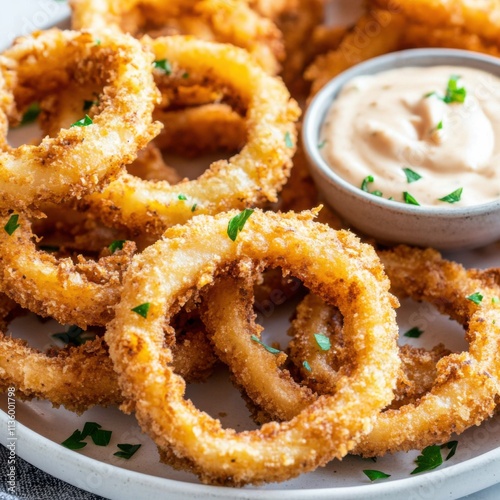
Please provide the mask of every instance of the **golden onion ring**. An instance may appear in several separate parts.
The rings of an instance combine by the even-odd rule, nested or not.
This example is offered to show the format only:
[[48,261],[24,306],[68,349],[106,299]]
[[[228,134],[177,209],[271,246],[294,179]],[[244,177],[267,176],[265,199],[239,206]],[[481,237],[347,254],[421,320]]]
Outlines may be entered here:
[[[31,37],[22,37],[9,49],[0,56],[0,125],[3,132],[0,142],[0,210],[38,209],[46,201],[58,202],[72,198],[79,198],[94,191],[126,164],[132,162],[138,150],[145,146],[159,131],[159,124],[152,124],[152,112],[159,93],[154,85],[151,68],[152,57],[137,41],[124,35],[95,35],[89,32],[83,33],[53,29],[45,32],[37,32]],[[102,85],[99,111],[88,126],[75,126],[62,130],[53,138],[45,137],[39,145],[24,145],[12,149],[6,142],[7,121],[19,119],[19,112],[35,101],[42,99],[45,94],[75,78],[83,84],[92,78]],[[81,119],[86,115],[82,109]]]
[[[234,211],[213,216],[198,216],[184,225],[168,229],[162,238],[135,258],[125,278],[122,298],[115,311],[115,317],[109,324],[105,337],[125,398],[134,402],[136,419],[159,446],[174,453],[207,483],[239,485],[284,480],[325,464],[333,458],[344,456],[360,437],[371,428],[371,423],[378,411],[390,402],[399,364],[396,342],[397,328],[393,306],[396,302],[388,292],[389,285],[372,247],[361,243],[352,234],[342,231],[337,232],[311,220],[311,214],[277,214],[255,210],[234,242],[228,236],[228,225],[239,213]],[[336,395],[322,397],[289,422],[264,424],[260,430],[237,433],[233,429],[223,430],[219,421],[196,409],[192,403],[183,399],[185,384],[167,365],[172,356],[168,346],[162,346],[163,329],[173,311],[198,288],[210,283],[218,272],[245,258],[263,261],[293,274],[326,300],[335,302],[345,317],[344,332],[355,348],[355,369],[340,382]],[[144,316],[133,311],[147,304],[148,313]]]
[[110,30],[129,33],[137,37],[147,34],[152,36],[171,35],[190,35],[206,40],[232,44],[247,50],[258,63],[271,74],[276,74],[279,69],[279,61],[284,58],[284,53],[280,30],[271,21],[250,8],[246,0],[195,0],[187,1],[171,0],[167,2],[160,0],[71,0],[73,29],[85,29]]
[[296,145],[296,121],[300,112],[296,102],[291,99],[281,80],[268,75],[254,63],[245,51],[228,45],[218,44],[182,37],[165,37],[147,41],[143,39],[143,43],[152,49],[157,60],[168,59],[174,69],[178,66],[195,78],[199,75],[204,76],[217,88],[223,88],[247,110],[245,119],[247,140],[240,152],[229,159],[216,161],[197,180],[186,180],[174,185],[163,182],[148,182],[124,173],[98,193],[83,200],[93,208],[106,223],[112,226],[122,226],[138,233],[148,232],[159,236],[167,227],[185,222],[198,214],[213,214],[226,210],[258,205],[268,201],[276,201],[278,191],[288,178]]

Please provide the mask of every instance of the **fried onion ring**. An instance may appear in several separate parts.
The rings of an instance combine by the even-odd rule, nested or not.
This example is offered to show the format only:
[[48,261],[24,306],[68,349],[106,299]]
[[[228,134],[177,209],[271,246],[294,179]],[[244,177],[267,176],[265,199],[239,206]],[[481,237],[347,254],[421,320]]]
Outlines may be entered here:
[[[328,306],[317,296],[309,293],[297,307],[296,314],[288,333],[292,338],[290,345],[290,358],[298,368],[303,379],[313,390],[319,393],[329,393],[335,390],[336,383],[341,373],[342,367],[348,363],[348,352],[346,351],[342,335],[342,318],[337,308]],[[436,363],[444,356],[451,353],[440,344],[429,350],[405,345],[400,347],[399,353],[402,363],[394,398],[389,407],[393,408],[414,401],[431,389],[437,377]],[[322,350],[314,338],[317,332],[329,338],[330,348],[326,350]],[[307,361],[307,368],[303,365]]]
[[[165,235],[136,258],[127,272],[122,297],[105,335],[124,396],[134,401],[136,417],[141,425],[161,448],[170,449],[207,483],[239,485],[284,480],[325,464],[333,458],[344,456],[364,432],[370,429],[372,419],[391,399],[399,362],[395,340],[397,329],[393,307],[394,299],[388,292],[388,283],[372,248],[347,232],[337,232],[310,220],[311,214],[277,214],[255,210],[234,243],[227,235],[229,221],[239,213],[234,211],[213,216],[198,216],[183,226],[177,226],[166,231]],[[326,300],[335,302],[345,317],[344,332],[356,352],[353,372],[340,381],[336,395],[321,397],[291,421],[281,424],[272,421],[256,431],[237,432],[222,429],[220,422],[201,412],[183,398],[185,383],[166,366],[172,355],[167,346],[162,347],[163,327],[174,309],[196,288],[201,288],[212,281],[216,273],[243,258],[262,260],[296,276]],[[147,303],[149,308],[146,319],[132,311],[137,305]],[[364,393],[370,387],[369,396]]]
[[[286,356],[283,352],[278,356],[264,349],[251,338],[259,338],[262,328],[255,323],[255,314],[253,310],[253,276],[243,277],[223,276],[209,291],[209,300],[204,301],[206,310],[202,314],[202,319],[218,356],[230,369],[237,386],[242,387],[253,403],[277,420],[290,420],[298,413],[298,408],[303,409],[310,405],[316,398],[310,389],[296,383],[287,370],[281,369]],[[230,316],[232,321],[224,320]]]
[[[92,33],[53,30],[38,32],[31,37],[18,38],[14,45],[0,56],[0,128],[4,131],[0,140],[0,210],[38,209],[46,201],[58,202],[72,198],[79,198],[94,191],[126,164],[134,160],[139,149],[145,146],[159,131],[159,124],[152,124],[152,111],[158,97],[151,71],[152,57],[135,39],[122,35],[99,35],[99,44]],[[8,120],[16,122],[25,108],[59,86],[67,84],[71,78],[83,85],[91,78],[103,87],[100,99],[101,105],[89,126],[76,126],[62,130],[53,138],[45,137],[39,145],[23,145],[16,149],[7,145],[5,138]]]
[[[499,361],[500,309],[495,299],[500,289],[491,286],[487,281],[475,278],[475,272],[469,273],[461,265],[444,259],[435,250],[421,250],[402,246],[392,250],[380,252],[380,256],[392,278],[392,286],[416,300],[426,300],[467,327],[466,338],[469,344],[469,351],[443,357],[437,364],[437,377],[433,388],[418,401],[395,410],[389,410],[380,414],[373,430],[359,443],[354,452],[367,456],[381,455],[390,452],[422,448],[431,444],[442,443],[449,439],[453,433],[459,434],[469,427],[477,425],[493,414],[499,392],[500,365]],[[479,305],[467,298],[478,291],[484,297]]]
[[284,58],[284,53],[280,30],[271,21],[250,8],[246,0],[193,0],[189,1],[133,0],[71,0],[70,5],[73,11],[72,20],[72,29],[86,29],[111,30],[129,33],[138,38],[146,34],[156,37],[163,35],[193,35],[201,39],[231,44],[246,49],[258,63],[271,74],[276,74],[279,69],[279,61]]
[[[18,399],[42,398],[51,402],[54,407],[64,406],[68,410],[80,413],[96,405],[107,406],[123,404],[123,398],[119,389],[116,375],[103,338],[99,336],[78,346],[70,346],[63,349],[51,349],[48,353],[44,353],[29,346],[24,340],[12,337],[0,332],[0,392],[6,391],[8,387],[15,386]],[[182,311],[176,318],[176,338],[172,348],[174,358],[172,367],[175,373],[181,376],[188,382],[204,381],[210,374],[217,360],[208,341],[202,325],[191,322],[191,316]],[[0,311],[3,331],[7,331],[7,317],[12,309],[19,306],[0,293]]]
[[281,80],[268,75],[254,63],[245,51],[228,45],[216,44],[183,37],[165,37],[143,42],[154,51],[156,59],[168,59],[174,68],[179,67],[188,72],[194,81],[201,76],[212,82],[215,88],[222,88],[246,110],[246,122],[247,141],[239,153],[227,160],[215,161],[197,180],[185,180],[172,186],[165,182],[148,182],[124,173],[100,192],[86,198],[85,202],[93,208],[108,225],[125,227],[138,233],[148,232],[153,235],[160,235],[166,228],[178,223],[183,223],[197,214],[212,214],[233,208],[241,208],[258,205],[268,201],[276,201],[278,191],[288,178],[296,142],[296,123],[299,113],[298,105],[290,97]]
[[[75,324],[84,329],[89,325],[105,325],[112,317],[114,304],[119,301],[123,271],[127,268],[136,246],[132,241],[126,242],[123,249],[103,257],[97,261],[80,259],[76,264],[70,257],[59,259],[51,253],[38,250],[34,242],[29,222],[25,216],[19,218],[19,227],[10,235],[4,230],[0,230],[0,286],[3,292],[23,307],[44,317],[52,317],[62,324]],[[0,218],[2,227],[6,224],[8,217]]]

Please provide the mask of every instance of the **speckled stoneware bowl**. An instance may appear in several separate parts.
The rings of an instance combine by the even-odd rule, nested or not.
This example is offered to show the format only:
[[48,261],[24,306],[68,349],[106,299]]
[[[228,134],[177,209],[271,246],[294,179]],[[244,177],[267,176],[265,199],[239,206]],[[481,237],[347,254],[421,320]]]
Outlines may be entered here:
[[312,175],[326,202],[354,229],[385,243],[403,243],[422,246],[431,246],[443,250],[476,248],[500,239],[500,200],[469,207],[449,207],[445,208],[417,206],[388,200],[363,191],[343,179],[331,169],[318,148],[321,125],[332,102],[346,83],[355,77],[403,67],[414,66],[421,67],[441,65],[450,65],[476,68],[500,77],[500,59],[471,52],[451,49],[415,49],[392,53],[366,61],[342,73],[327,84],[312,100],[305,115],[302,134],[304,147],[310,162]]

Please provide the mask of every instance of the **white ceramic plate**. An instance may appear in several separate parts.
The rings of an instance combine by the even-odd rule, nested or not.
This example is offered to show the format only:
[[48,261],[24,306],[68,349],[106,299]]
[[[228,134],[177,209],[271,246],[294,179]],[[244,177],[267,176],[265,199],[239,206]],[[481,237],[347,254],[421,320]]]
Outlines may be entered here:
[[[7,445],[14,443],[18,455],[41,469],[76,486],[111,499],[121,500],[142,498],[173,499],[211,498],[218,499],[276,499],[285,496],[289,499],[362,499],[376,498],[399,499],[453,499],[476,492],[499,482],[500,452],[500,416],[461,435],[456,455],[433,472],[410,476],[418,451],[381,458],[376,462],[348,456],[343,462],[333,462],[326,467],[284,483],[238,489],[212,487],[200,484],[192,475],[175,471],[159,463],[156,448],[139,429],[133,416],[127,416],[114,409],[94,408],[79,416],[62,409],[54,409],[45,401],[22,402],[15,399],[15,435],[8,434],[7,395],[0,397],[0,436],[0,443]],[[198,406],[214,416],[218,416],[224,424],[240,430],[253,427],[243,403],[228,381],[226,372],[220,371],[207,383],[190,386],[187,393]],[[14,36],[55,24],[67,18],[67,5],[55,0],[20,0],[8,6],[8,15],[0,20],[0,48],[7,46]],[[460,329],[425,305],[406,302],[398,315],[402,331],[416,324],[426,327],[421,343],[431,346],[441,339],[451,348],[464,348]],[[97,422],[113,432],[111,442],[107,447],[97,447],[90,442],[87,447],[76,453],[58,444],[89,421]],[[39,323],[33,316],[16,321],[12,328],[14,334],[23,334],[36,347],[43,348],[52,342],[51,334],[62,329],[53,323]],[[500,264],[499,245],[493,245],[485,249],[450,256],[470,266],[484,267]],[[290,306],[267,308],[263,323],[270,336],[286,331]],[[129,462],[114,456],[118,443],[141,443],[142,447]],[[388,480],[371,483],[361,470],[368,468],[381,470],[392,475]],[[353,1],[342,2],[352,10]]]

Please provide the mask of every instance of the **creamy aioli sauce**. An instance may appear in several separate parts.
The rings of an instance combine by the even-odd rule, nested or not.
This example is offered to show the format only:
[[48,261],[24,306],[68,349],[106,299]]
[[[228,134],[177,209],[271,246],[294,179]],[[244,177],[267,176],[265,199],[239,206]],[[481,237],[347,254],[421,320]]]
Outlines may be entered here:
[[[411,67],[387,71],[375,75],[353,78],[340,92],[328,113],[322,128],[319,146],[323,156],[334,171],[347,181],[360,188],[365,180],[365,189],[404,203],[406,192],[419,204],[447,207],[474,205],[500,198],[500,79],[482,71],[463,67],[437,66],[433,67]],[[454,78],[458,89],[465,88],[465,99],[461,102],[443,102],[447,91]],[[453,203],[438,200],[461,189],[459,200]],[[418,180],[409,183],[404,168],[421,176]]]

